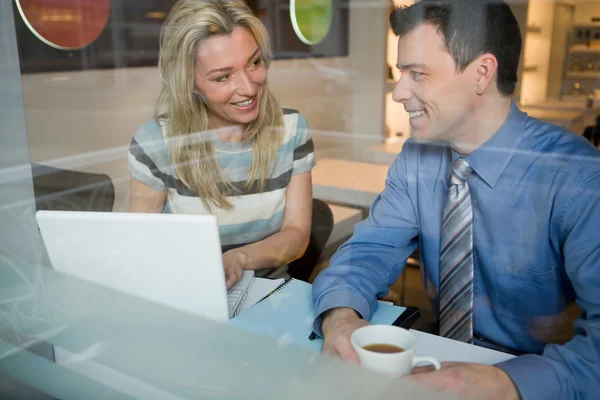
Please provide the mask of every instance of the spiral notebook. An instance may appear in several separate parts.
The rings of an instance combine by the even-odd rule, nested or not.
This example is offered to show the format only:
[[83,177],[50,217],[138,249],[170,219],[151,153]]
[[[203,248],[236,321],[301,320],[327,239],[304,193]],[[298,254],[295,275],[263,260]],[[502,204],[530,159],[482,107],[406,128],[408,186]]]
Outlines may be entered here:
[[[300,346],[315,352],[321,352],[322,340],[308,340],[313,328],[315,316],[312,300],[312,285],[292,278],[277,288],[268,297],[231,319],[228,323],[239,327],[244,330],[265,336],[273,337],[278,343]],[[377,312],[373,316],[370,322],[376,324],[392,324],[402,313],[406,309],[384,302],[380,302]]]
[[285,281],[283,278],[279,279],[270,279],[255,277],[253,285],[250,289],[241,309],[242,313],[243,312],[262,300],[272,293],[282,285]]

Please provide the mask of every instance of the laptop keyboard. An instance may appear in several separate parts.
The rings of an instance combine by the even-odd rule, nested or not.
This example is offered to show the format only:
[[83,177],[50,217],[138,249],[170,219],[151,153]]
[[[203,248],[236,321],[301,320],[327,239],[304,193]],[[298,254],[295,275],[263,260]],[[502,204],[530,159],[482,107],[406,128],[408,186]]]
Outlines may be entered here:
[[227,295],[230,318],[232,318],[239,314],[240,311],[248,294],[248,291],[246,286],[241,287],[235,286],[229,290]]
[[254,271],[244,271],[241,280],[233,287],[227,291],[227,296],[230,318],[232,318],[239,314],[246,299],[248,295],[250,287],[251,287],[254,281]]

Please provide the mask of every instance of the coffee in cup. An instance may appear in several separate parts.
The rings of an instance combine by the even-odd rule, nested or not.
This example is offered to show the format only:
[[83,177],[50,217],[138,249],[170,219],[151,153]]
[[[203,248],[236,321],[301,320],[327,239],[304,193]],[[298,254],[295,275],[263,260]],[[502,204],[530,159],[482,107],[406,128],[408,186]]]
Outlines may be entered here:
[[437,371],[441,368],[439,361],[432,357],[421,357],[415,356],[416,346],[416,337],[407,330],[399,327],[388,325],[367,325],[356,330],[350,335],[351,343],[359,358],[362,366],[376,371],[397,376],[404,376],[409,374],[414,367],[421,365],[432,365]]
[[373,344],[362,347],[366,350],[379,353],[397,353],[402,352],[405,350],[402,348],[394,345],[386,344],[382,344]]

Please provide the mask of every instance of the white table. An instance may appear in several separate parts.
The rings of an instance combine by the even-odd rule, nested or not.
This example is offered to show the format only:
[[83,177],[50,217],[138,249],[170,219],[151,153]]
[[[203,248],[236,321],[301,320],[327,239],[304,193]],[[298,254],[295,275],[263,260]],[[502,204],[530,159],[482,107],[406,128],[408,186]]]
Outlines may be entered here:
[[379,193],[383,191],[387,174],[388,165],[376,164],[354,161],[331,159],[320,159],[312,171],[313,197],[329,202],[342,204],[360,208],[369,208]]
[[[312,286],[303,282],[298,282],[285,288],[272,298],[266,300],[256,308],[251,308],[231,320],[229,323],[253,333],[270,337],[283,344],[292,344],[316,353],[321,352],[322,340],[312,340],[308,338],[315,317],[312,301]],[[438,336],[411,330],[417,339],[417,355],[434,357],[441,362],[450,361],[472,362],[486,364],[494,364],[514,357],[512,355],[489,349],[456,341]],[[379,308],[371,322],[388,324],[392,323],[404,309],[387,305]],[[271,291],[275,285],[267,279],[258,279],[254,284],[248,297],[258,300]],[[254,291],[262,292],[257,295],[252,295]]]
[[414,330],[409,330],[417,337],[417,349],[416,354],[420,356],[430,356],[435,357],[439,362],[451,361],[468,362],[492,365],[513,358],[513,355],[482,347],[468,344]]

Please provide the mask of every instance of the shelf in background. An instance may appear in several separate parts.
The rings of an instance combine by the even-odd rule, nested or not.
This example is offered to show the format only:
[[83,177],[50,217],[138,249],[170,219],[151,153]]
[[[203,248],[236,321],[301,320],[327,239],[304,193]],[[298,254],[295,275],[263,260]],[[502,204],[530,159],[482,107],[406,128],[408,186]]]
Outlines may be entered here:
[[574,45],[569,48],[569,52],[571,53],[592,54],[600,54],[600,48],[591,48],[585,45]]
[[600,23],[591,23],[587,24],[577,24],[573,25],[573,30],[575,30],[579,28],[600,28]]
[[587,109],[586,103],[588,96],[586,95],[576,95],[566,94],[562,96],[560,100],[555,100],[556,106],[552,108],[557,108],[557,109],[561,108],[559,104],[565,104],[568,105],[562,108],[566,109],[571,108],[582,110]]
[[600,79],[600,72],[594,72],[596,71],[590,72],[583,71],[581,72],[568,72],[567,74],[567,78],[572,79]]

